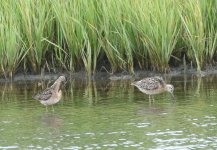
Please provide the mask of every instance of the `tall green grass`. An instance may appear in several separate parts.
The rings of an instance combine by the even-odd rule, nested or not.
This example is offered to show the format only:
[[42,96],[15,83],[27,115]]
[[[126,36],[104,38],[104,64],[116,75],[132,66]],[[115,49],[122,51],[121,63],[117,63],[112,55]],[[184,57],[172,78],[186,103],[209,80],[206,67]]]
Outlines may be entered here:
[[177,37],[179,36],[180,26],[180,21],[177,10],[177,2],[173,0],[162,1],[160,0],[155,0],[153,1],[140,1],[140,3],[137,3],[138,12],[136,11],[137,20],[138,24],[138,30],[141,34],[141,41],[144,45],[144,46],[147,51],[148,57],[150,61],[151,68],[156,69],[154,70],[166,71],[170,68],[168,64],[177,41]]
[[164,72],[169,71],[171,66],[175,58],[182,60],[180,53],[185,50],[188,62],[193,62],[199,72],[204,67],[206,63],[215,63],[217,56],[216,52],[217,46],[217,22],[216,18],[217,6],[217,1],[197,0],[188,0],[184,1],[176,0],[154,0],[150,1],[146,0],[106,0],[102,1],[96,0],[39,0],[35,1],[29,0],[5,1],[1,0],[0,9],[0,45],[1,43],[0,52],[1,73],[7,75],[16,73],[17,70],[26,70],[31,72],[38,73],[44,68],[48,71],[52,68],[57,71],[67,70],[71,72],[77,71],[84,68],[88,76],[90,76],[103,66],[113,73],[119,71],[128,71],[133,74],[136,67],[146,70],[154,70]]
[[193,0],[183,4],[182,2],[181,6],[180,17],[181,17],[184,29],[184,34],[183,38],[186,43],[189,50],[188,49],[188,53],[189,55],[196,64],[197,66],[197,70],[200,71],[205,59],[205,39],[204,24],[201,10],[199,1],[197,0]]
[[132,28],[131,19],[130,12],[131,14],[130,5],[130,1],[126,1],[119,0],[115,1],[105,1],[102,5],[102,13],[103,15],[101,23],[102,30],[101,41],[104,52],[109,61],[111,65],[112,72],[115,72],[119,70],[128,70],[133,73],[133,51],[133,44],[131,40],[133,38],[131,28]]
[[20,35],[21,37],[21,33],[19,24],[19,20],[18,20],[16,15],[17,7],[16,2],[15,4],[13,0],[8,0],[6,4],[5,2],[1,1],[0,6],[0,63],[1,67],[0,69],[1,73],[3,73],[5,77],[9,77],[8,76],[12,77],[13,73],[17,71],[16,70],[20,64],[20,61],[24,58],[25,54],[22,41]]
[[217,46],[217,16],[216,18],[217,10],[217,1],[210,1],[200,0],[201,5],[202,15],[204,23],[205,39],[205,43],[206,45],[205,50],[205,54],[207,57],[207,62],[212,63],[214,61],[213,58],[214,57],[216,56]]
[[[62,32],[58,35],[63,37],[67,45],[67,52],[69,56],[67,63],[67,67],[70,71],[74,71],[83,65],[87,72],[89,76],[93,70],[94,73],[96,69],[97,60],[100,50],[100,45],[98,41],[99,34],[97,21],[98,22],[97,10],[95,4],[98,1],[89,1],[87,4],[87,1],[67,1],[63,3],[58,0],[52,3],[56,18]],[[61,40],[60,43],[58,44],[62,44]]]
[[18,9],[17,13],[18,13],[17,17],[19,18],[19,23],[21,24],[21,28],[20,29],[22,33],[21,34],[22,39],[24,43],[25,49],[28,50],[29,48],[29,52],[27,56],[27,60],[26,62],[30,64],[29,68],[31,68],[31,71],[36,72],[40,71],[42,67],[42,62],[45,56],[46,51],[48,50],[49,46],[47,42],[43,41],[43,38],[50,39],[53,34],[53,23],[52,21],[53,17],[51,13],[51,6],[50,8],[51,2],[49,1],[45,1],[41,0],[37,1],[28,0],[22,1],[24,0],[18,0],[20,1],[16,1]]

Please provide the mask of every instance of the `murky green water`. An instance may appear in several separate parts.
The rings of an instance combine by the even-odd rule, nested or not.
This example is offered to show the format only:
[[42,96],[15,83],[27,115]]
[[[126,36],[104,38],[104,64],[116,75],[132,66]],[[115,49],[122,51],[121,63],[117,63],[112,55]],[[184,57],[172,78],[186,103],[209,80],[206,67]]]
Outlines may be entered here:
[[94,82],[78,81],[72,81],[65,87],[63,100],[54,106],[54,113],[50,107],[47,113],[45,107],[31,98],[33,94],[40,90],[36,83],[17,83],[11,84],[9,83],[0,85],[1,94],[0,101],[0,149],[85,149],[89,150],[102,149],[196,149],[217,149],[217,76],[203,77],[205,78],[189,77],[173,77],[170,81],[175,87],[175,91],[176,101],[171,100],[170,94],[162,94],[155,97],[155,102],[150,103],[147,96],[142,93],[137,89],[130,85],[131,80],[116,81],[102,80]]

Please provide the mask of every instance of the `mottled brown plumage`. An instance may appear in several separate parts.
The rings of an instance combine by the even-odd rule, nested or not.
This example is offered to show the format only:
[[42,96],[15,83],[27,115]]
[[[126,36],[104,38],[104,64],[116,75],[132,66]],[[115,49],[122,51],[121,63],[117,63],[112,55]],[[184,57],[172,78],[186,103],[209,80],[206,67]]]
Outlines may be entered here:
[[33,95],[33,98],[40,101],[40,103],[46,106],[48,105],[52,105],[56,103],[60,100],[62,96],[61,85],[64,82],[66,82],[66,78],[64,76],[60,76],[54,83],[51,87],[46,88],[45,90],[40,93],[35,95],[34,97]]
[[166,91],[172,94],[173,97],[173,93],[174,89],[173,85],[169,84],[166,84],[163,79],[164,78],[160,77],[156,76],[157,77],[151,77],[145,78],[139,81],[137,81],[131,84],[137,87],[140,91],[148,95],[149,95],[149,99],[150,97],[150,95],[158,94]]

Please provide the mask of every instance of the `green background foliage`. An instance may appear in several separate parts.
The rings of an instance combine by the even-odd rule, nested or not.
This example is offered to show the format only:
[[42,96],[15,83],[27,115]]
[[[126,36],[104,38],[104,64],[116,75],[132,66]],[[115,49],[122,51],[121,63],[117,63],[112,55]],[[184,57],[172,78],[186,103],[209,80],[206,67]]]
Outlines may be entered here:
[[217,22],[216,18],[217,10],[217,1],[213,0],[168,0],[164,1],[160,0],[105,0],[101,1],[97,0],[18,0],[0,0],[0,73],[6,76],[11,76],[19,70],[28,72],[39,73],[43,70],[49,71],[64,70],[73,72],[84,68],[88,75],[95,73],[97,69],[104,66],[113,73],[114,72],[126,70],[133,74],[136,66],[140,69],[149,69],[163,72],[169,71],[171,64],[183,64],[183,55],[200,71],[206,63],[212,64],[216,61],[217,39]]

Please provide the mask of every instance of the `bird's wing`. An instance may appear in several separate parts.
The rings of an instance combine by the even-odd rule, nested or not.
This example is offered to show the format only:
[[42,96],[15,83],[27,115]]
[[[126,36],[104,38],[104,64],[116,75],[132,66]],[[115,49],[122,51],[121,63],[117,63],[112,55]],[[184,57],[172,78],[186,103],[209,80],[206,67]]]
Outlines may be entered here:
[[46,89],[42,92],[38,94],[36,94],[33,98],[37,100],[44,101],[48,100],[52,95],[53,91],[53,89],[52,88],[48,88]]
[[157,83],[158,81],[159,87],[165,87],[166,85],[166,84],[162,77],[157,76],[154,77],[156,81]]
[[153,90],[158,89],[164,86],[164,82],[161,78],[155,77],[153,78],[146,78],[136,82],[136,85],[140,88],[146,90]]

